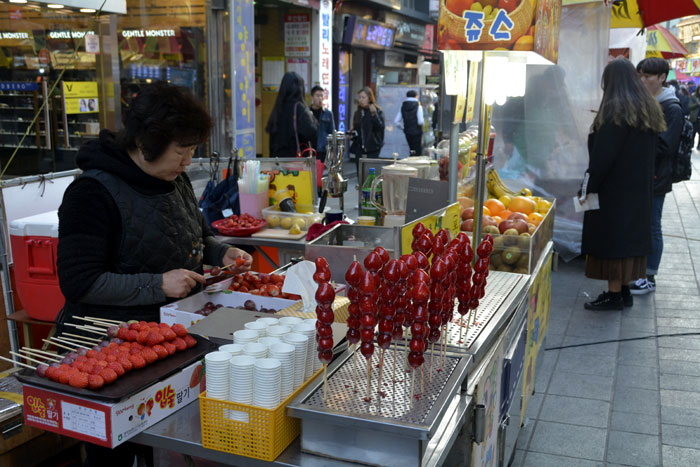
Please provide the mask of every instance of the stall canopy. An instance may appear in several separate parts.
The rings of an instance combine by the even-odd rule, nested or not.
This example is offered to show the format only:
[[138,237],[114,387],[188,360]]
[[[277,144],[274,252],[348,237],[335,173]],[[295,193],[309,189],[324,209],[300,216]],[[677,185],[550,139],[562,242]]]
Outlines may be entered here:
[[666,59],[679,58],[688,55],[687,49],[682,45],[678,39],[665,28],[658,25],[647,27],[647,42],[646,57],[658,57]]
[[612,8],[612,17],[611,28],[642,28],[673,19],[700,14],[700,0],[618,0],[613,3]]

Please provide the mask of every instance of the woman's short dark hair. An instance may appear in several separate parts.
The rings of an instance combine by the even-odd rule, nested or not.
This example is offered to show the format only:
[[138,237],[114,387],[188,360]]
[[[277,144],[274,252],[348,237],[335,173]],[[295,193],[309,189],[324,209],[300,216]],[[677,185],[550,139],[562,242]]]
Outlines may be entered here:
[[183,146],[192,146],[204,143],[209,136],[212,125],[211,117],[198,99],[187,89],[163,82],[156,82],[142,88],[136,97],[131,101],[128,109],[123,117],[124,128],[118,133],[117,141],[125,151],[140,149],[146,161],[152,162],[158,159],[173,141]]
[[286,72],[282,79],[276,100],[268,121],[266,128],[267,133],[275,133],[280,122],[284,119],[289,119],[293,116],[283,114],[287,104],[301,103],[305,106],[305,90],[303,78],[298,74],[294,72]]

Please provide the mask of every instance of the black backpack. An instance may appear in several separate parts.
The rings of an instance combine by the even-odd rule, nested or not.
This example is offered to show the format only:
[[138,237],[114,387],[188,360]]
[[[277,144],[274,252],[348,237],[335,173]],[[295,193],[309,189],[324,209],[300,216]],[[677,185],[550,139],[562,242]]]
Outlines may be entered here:
[[675,183],[688,180],[690,179],[692,171],[691,160],[691,156],[694,145],[694,126],[686,116],[683,122],[678,150],[672,162],[672,182]]

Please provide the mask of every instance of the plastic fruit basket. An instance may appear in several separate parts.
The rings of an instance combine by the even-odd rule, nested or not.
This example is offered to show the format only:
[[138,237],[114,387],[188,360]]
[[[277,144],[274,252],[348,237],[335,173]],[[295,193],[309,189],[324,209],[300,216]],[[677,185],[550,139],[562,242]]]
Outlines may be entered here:
[[[300,420],[286,415],[286,406],[300,394],[303,389],[324,370],[320,369],[275,408],[269,409],[206,397],[206,392],[199,395],[201,421],[202,445],[206,448],[242,456],[254,458],[270,462],[276,459],[300,434]],[[226,417],[225,413],[230,410],[237,410],[248,414],[249,422],[243,422],[232,420]]]

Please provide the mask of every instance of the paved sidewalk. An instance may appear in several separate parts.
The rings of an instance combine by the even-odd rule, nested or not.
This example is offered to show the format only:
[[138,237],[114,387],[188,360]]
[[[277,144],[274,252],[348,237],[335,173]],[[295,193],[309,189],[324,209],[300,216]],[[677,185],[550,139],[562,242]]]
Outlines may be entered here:
[[[533,467],[598,466],[700,466],[700,335],[689,336],[657,337],[545,351],[541,355],[535,393],[527,409],[529,424],[522,428],[513,465]],[[545,349],[594,342],[681,333],[700,333],[700,301],[698,284],[700,266],[700,154],[694,153],[694,175],[690,181],[674,185],[674,191],[666,196],[662,223],[664,235],[664,252],[654,294],[634,297],[634,306],[621,312],[597,312],[584,310],[583,303],[596,297],[608,284],[584,278],[584,262],[580,258],[567,264],[560,261],[559,271],[553,274],[551,318]]]

